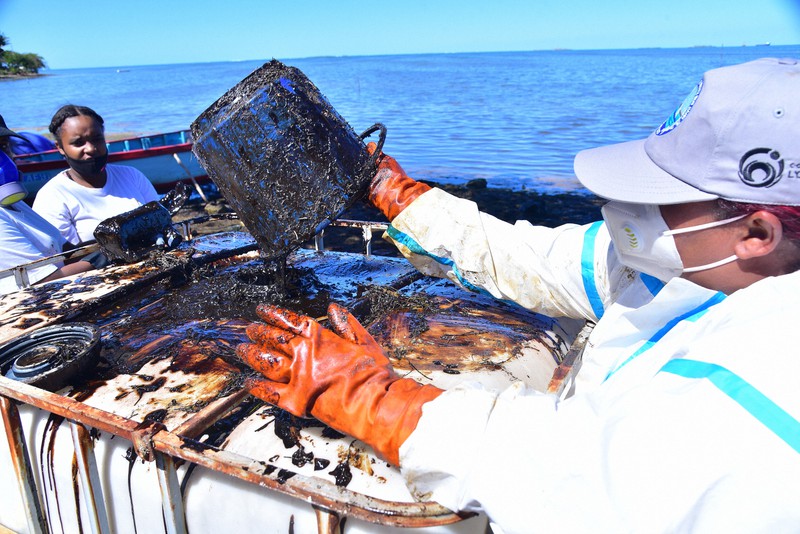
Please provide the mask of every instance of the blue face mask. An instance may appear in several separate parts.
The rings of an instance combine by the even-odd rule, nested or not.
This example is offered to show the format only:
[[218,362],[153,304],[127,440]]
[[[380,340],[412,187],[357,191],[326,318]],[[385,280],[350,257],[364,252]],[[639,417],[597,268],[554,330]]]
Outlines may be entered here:
[[27,192],[20,182],[20,175],[18,170],[11,157],[4,152],[0,151],[0,205],[7,206],[15,203],[25,198],[27,194]]

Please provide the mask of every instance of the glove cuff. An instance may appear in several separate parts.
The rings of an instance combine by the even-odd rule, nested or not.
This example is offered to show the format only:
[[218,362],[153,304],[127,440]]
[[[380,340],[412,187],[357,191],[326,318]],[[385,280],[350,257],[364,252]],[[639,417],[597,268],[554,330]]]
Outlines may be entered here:
[[419,196],[431,189],[428,185],[414,180],[406,175],[401,169],[397,170],[389,168],[384,168],[377,173],[370,186],[369,197],[370,202],[382,212],[390,222]]

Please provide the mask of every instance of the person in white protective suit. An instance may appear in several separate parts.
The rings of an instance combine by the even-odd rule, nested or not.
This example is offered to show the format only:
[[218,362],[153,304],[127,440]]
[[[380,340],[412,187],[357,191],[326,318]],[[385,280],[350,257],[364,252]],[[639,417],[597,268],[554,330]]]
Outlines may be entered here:
[[383,156],[369,196],[392,222],[387,234],[418,269],[546,314],[582,318],[595,322],[571,396],[563,399],[515,385],[502,392],[469,383],[444,392],[397,376],[378,345],[347,311],[333,303],[329,311],[330,331],[309,318],[271,306],[258,307],[263,322],[249,326],[250,343],[239,346],[238,355],[265,377],[250,383],[251,392],[300,416],[313,416],[373,446],[385,459],[399,465],[414,493],[455,510],[486,512],[496,532],[795,532],[800,528],[800,350],[793,336],[800,306],[800,64],[797,60],[765,59],[708,71],[679,108],[646,139],[583,151],[575,159],[575,174],[588,189],[610,201],[602,208],[604,221],[585,226],[535,227],[524,221],[511,225],[479,212],[474,204],[410,179],[390,156]]

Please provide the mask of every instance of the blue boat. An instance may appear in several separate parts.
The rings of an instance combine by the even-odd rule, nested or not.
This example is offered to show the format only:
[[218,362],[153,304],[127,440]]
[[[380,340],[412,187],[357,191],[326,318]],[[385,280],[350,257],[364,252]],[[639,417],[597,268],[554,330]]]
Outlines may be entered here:
[[[198,182],[208,181],[206,172],[199,163],[192,152],[192,142],[190,130],[181,130],[173,132],[163,133],[123,139],[108,142],[109,163],[127,165],[138,169],[149,179],[161,194],[173,188],[176,183],[192,179]],[[14,159],[23,176],[22,180],[29,194],[33,195],[51,178],[68,168],[67,162],[56,149],[48,151],[16,155]]]

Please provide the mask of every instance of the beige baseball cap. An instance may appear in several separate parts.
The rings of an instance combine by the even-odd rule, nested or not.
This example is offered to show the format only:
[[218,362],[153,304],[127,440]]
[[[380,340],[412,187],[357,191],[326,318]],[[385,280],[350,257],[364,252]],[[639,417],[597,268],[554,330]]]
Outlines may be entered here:
[[800,62],[795,59],[764,58],[758,60],[708,71],[674,113],[646,139],[580,151],[574,161],[575,174],[584,186],[597,195],[609,199],[642,204],[675,204],[720,198],[747,203],[784,205],[800,205]]

